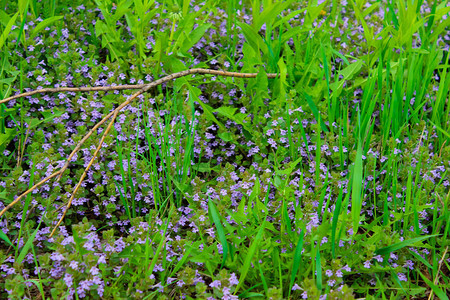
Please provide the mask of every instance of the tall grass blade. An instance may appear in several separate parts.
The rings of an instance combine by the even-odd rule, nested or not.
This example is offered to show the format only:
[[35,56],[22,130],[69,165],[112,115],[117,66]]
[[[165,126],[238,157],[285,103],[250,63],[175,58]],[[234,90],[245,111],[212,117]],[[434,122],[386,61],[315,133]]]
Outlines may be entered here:
[[266,220],[264,219],[256,236],[250,247],[245,259],[244,264],[241,270],[241,275],[239,279],[239,282],[234,293],[235,295],[237,292],[242,286],[250,268],[250,265],[254,255],[256,251],[259,247],[259,245],[262,239],[263,234],[265,227]]
[[221,265],[222,269],[228,256],[228,245],[223,226],[220,220],[220,218],[214,203],[213,202],[211,198],[209,198],[208,205],[209,211],[216,227],[217,232],[222,246],[223,252],[223,257]]

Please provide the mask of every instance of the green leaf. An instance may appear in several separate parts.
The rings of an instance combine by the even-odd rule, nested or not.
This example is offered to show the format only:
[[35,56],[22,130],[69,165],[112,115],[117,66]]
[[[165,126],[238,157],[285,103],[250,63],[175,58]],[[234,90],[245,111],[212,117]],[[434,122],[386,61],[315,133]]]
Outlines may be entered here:
[[165,237],[166,235],[169,222],[170,221],[167,221],[164,227],[164,231],[162,237],[161,235],[161,240],[153,257],[149,268],[148,268],[146,273],[148,278],[149,277],[151,273],[152,275],[155,266],[158,260],[162,248],[167,240]]
[[16,261],[19,265],[22,264],[23,261],[29,250],[33,244],[33,242],[38,231],[41,223],[40,222],[38,226],[33,233],[29,238],[23,248],[16,260]]
[[63,18],[63,16],[53,16],[55,17],[51,17],[44,20],[38,24],[37,25],[32,31],[30,36],[33,38],[43,29],[49,26],[53,23]]
[[203,110],[206,118],[215,123],[225,132],[227,131],[226,127],[220,122],[217,120],[213,114],[212,109],[211,107],[201,101],[198,97],[201,93],[200,89],[194,87],[190,84],[188,84],[188,88],[190,93],[190,97],[192,96],[194,101],[196,101],[199,103]]
[[8,37],[12,27],[14,24],[19,13],[17,12],[8,22],[8,23],[6,26],[6,27],[0,37],[0,48],[1,50],[5,42]]
[[382,248],[375,250],[375,254],[380,255],[385,255],[398,250],[405,247],[414,245],[416,243],[422,241],[431,237],[439,236],[439,234],[434,234],[436,235],[429,235],[415,238],[407,240]]
[[352,175],[353,179],[352,184],[352,206],[351,210],[353,225],[353,234],[356,235],[358,230],[361,215],[362,201],[361,195],[363,175],[362,170],[362,148],[360,140],[358,140],[358,147],[354,166]]
[[251,246],[250,247],[244,262],[244,264],[241,270],[241,275],[239,279],[239,282],[234,293],[235,295],[237,292],[242,286],[250,268],[250,265],[254,255],[256,251],[256,249],[259,249],[259,245],[262,239],[263,234],[265,227],[266,220],[264,218],[264,220]]
[[422,278],[432,290],[441,300],[447,300],[449,299],[447,295],[446,296],[446,292],[439,288],[439,286],[437,286],[425,276],[418,270],[417,271]]
[[187,35],[186,39],[184,39],[183,43],[180,48],[180,52],[183,53],[187,53],[187,51],[193,47],[201,38],[205,33],[211,26],[213,24],[203,24],[199,26],[194,30]]
[[0,229],[0,238],[5,241],[5,243],[13,247],[14,249],[15,247],[15,246],[10,240],[4,232]]
[[363,63],[363,59],[360,59],[338,72],[338,74],[343,76],[343,79],[333,82],[330,86],[330,88],[334,91],[338,90],[339,91],[343,88],[344,82],[352,78],[355,74],[359,72],[362,67]]
[[228,246],[224,230],[220,220],[220,218],[216,208],[211,198],[209,198],[208,205],[210,213],[216,227],[217,232],[219,236],[219,239],[221,243],[223,251],[223,257],[221,267],[221,269],[224,265],[228,255]]
[[253,30],[255,29],[249,25],[245,23],[237,22],[238,26],[241,27],[242,31],[247,42],[248,42],[255,52],[259,54],[260,49],[262,51],[264,55],[267,55],[268,51],[267,45],[264,42],[262,38],[257,31]]
[[17,132],[17,130],[13,128],[6,128],[5,131],[7,133],[3,134],[0,133],[0,145],[1,147],[4,143],[5,145],[7,144],[16,136]]
[[29,124],[29,129],[32,129],[36,127],[42,123],[46,123],[57,117],[58,117],[64,114],[66,112],[63,110],[58,110],[54,109],[54,112],[48,110],[46,111],[42,111],[41,113],[44,117],[45,118],[41,120],[34,118],[28,118],[24,120]]
[[303,240],[304,236],[303,231],[300,233],[300,237],[295,250],[293,264],[291,270],[292,270],[291,275],[289,289],[289,296],[290,294],[293,286],[300,266],[302,254],[303,246]]
[[[319,123],[319,118],[321,118],[318,110],[311,97],[305,92],[304,91],[304,95],[311,110],[317,122]],[[323,121],[320,121],[320,125],[322,130],[327,133],[329,132],[328,128],[326,126]]]

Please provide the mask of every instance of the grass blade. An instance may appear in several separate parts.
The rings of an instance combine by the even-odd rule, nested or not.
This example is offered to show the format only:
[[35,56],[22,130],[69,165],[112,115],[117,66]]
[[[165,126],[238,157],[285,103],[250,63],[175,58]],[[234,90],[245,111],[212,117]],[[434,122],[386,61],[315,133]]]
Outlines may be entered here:
[[266,220],[264,220],[257,234],[255,239],[250,247],[244,262],[244,264],[241,270],[242,270],[241,275],[239,279],[239,282],[234,293],[235,295],[237,292],[242,286],[249,270],[252,259],[262,239],[262,237],[265,227]]
[[221,265],[221,269],[223,267],[227,258],[228,254],[228,246],[224,230],[220,220],[220,218],[214,203],[213,202],[211,198],[210,197],[208,203],[209,211],[210,213],[217,230],[222,247],[223,251],[223,257]]

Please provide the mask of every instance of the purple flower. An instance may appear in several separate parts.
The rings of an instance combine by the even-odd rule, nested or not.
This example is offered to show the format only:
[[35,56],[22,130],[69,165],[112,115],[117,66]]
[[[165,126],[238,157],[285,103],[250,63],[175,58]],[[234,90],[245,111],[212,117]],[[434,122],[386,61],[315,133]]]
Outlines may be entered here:
[[67,273],[65,273],[64,280],[67,286],[67,287],[71,287],[73,283],[73,278],[71,274]]
[[98,275],[99,273],[99,269],[97,267],[93,266],[90,270],[90,274],[93,275]]
[[221,286],[221,282],[218,280],[216,280],[212,282],[209,286],[215,288],[213,287],[218,288]]
[[61,254],[57,252],[53,252],[50,256],[50,259],[54,261],[61,261],[65,260],[64,256]]
[[380,255],[378,255],[373,258],[379,262],[383,262],[383,257]]
[[399,273],[397,274],[400,281],[405,281],[405,282],[409,280],[407,278],[403,273]]
[[77,270],[78,270],[78,262],[76,261],[72,261],[69,265],[72,269]]
[[239,282],[235,274],[236,273],[231,273],[229,280],[230,285],[237,285]]

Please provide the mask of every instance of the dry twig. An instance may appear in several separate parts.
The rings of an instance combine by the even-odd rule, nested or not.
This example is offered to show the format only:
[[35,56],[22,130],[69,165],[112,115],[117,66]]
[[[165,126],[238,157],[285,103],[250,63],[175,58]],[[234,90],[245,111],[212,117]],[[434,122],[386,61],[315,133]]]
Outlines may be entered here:
[[[259,73],[243,73],[222,71],[207,69],[195,68],[168,75],[162,78],[148,84],[132,85],[111,86],[103,87],[77,87],[49,88],[31,91],[0,100],[0,104],[5,103],[18,98],[25,97],[40,93],[73,92],[83,92],[104,91],[134,89],[139,89],[139,91],[132,95],[115,109],[109,113],[90,130],[77,145],[69,156],[64,166],[58,171],[45,178],[25,192],[12,202],[0,212],[0,217],[23,197],[53,177],[57,176],[59,181],[63,173],[69,165],[72,158],[80,149],[82,145],[92,134],[96,130],[105,122],[110,118],[113,117],[104,133],[94,154],[75,188],[63,214],[55,227],[51,232],[50,237],[54,234],[59,226],[62,222],[67,212],[71,205],[73,199],[83,180],[99,152],[106,136],[115,120],[120,110],[132,102],[138,96],[159,85],[172,80],[189,75],[198,74],[206,74],[230,77],[243,78],[255,78]],[[266,74],[268,78],[274,78],[279,74],[273,73]]]

